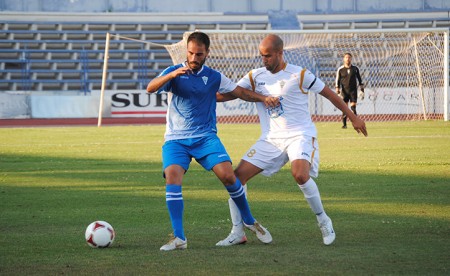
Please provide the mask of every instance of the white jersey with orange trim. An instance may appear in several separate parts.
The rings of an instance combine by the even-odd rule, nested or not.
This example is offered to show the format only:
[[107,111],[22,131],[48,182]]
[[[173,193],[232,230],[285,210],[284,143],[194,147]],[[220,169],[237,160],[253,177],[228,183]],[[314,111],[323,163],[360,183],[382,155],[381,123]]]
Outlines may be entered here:
[[287,64],[283,70],[273,74],[264,67],[255,69],[250,72],[238,82],[239,86],[249,89],[266,96],[280,97],[280,106],[276,108],[268,108],[261,102],[256,103],[257,110],[260,120],[261,129],[262,133],[260,139],[285,138],[289,138],[300,135],[304,135],[313,137],[317,137],[317,131],[310,114],[309,109],[309,93],[319,93],[324,89],[325,85],[323,82],[308,70],[296,65]]

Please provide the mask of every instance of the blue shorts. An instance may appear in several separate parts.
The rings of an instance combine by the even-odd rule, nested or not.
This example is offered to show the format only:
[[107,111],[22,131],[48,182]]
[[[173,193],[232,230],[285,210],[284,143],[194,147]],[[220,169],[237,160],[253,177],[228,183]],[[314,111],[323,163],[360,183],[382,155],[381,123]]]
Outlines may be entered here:
[[209,171],[217,164],[227,161],[231,163],[231,159],[229,156],[220,140],[215,134],[211,136],[193,138],[173,140],[166,141],[162,148],[163,172],[169,165],[179,165],[187,171],[193,157],[202,167]]

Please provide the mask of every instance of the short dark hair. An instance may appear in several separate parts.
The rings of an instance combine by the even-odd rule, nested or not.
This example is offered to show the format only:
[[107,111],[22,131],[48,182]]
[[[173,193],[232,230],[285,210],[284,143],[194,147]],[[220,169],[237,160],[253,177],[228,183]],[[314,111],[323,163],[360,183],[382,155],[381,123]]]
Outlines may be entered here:
[[208,35],[202,32],[197,32],[197,31],[190,34],[187,40],[187,43],[191,42],[189,41],[194,41],[205,45],[206,50],[208,50],[210,45],[210,40]]
[[352,54],[348,52],[344,54],[344,58],[346,55],[350,55],[348,56],[352,57]]

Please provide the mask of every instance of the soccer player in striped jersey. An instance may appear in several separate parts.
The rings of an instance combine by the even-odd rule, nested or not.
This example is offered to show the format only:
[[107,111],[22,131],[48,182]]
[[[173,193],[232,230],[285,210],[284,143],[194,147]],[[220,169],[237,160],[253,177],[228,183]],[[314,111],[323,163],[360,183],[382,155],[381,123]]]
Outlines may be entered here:
[[272,238],[269,232],[253,218],[240,181],[234,174],[230,158],[217,135],[216,120],[216,92],[223,93],[228,93],[248,101],[259,101],[266,105],[276,106],[279,102],[276,97],[265,96],[242,88],[221,73],[208,67],[204,64],[209,52],[210,41],[208,36],[201,32],[194,32],[187,39],[187,59],[184,63],[168,67],[157,77],[150,82],[147,87],[147,93],[162,92],[168,92],[168,102],[167,121],[165,135],[165,142],[162,148],[163,172],[166,183],[166,202],[173,230],[173,238],[159,249],[165,251],[187,248],[187,239],[184,232],[183,221],[184,202],[182,195],[182,181],[184,175],[188,170],[192,157],[207,170],[212,170],[224,185],[238,209],[247,228],[254,232],[263,243],[270,243]]
[[[283,58],[283,42],[279,36],[272,34],[265,37],[259,45],[259,51],[263,61],[264,67],[252,70],[237,83],[241,86],[250,89],[262,95],[279,97],[281,103],[276,108],[268,107],[256,102],[262,134],[253,146],[245,154],[234,172],[244,186],[251,178],[260,173],[266,176],[270,176],[278,171],[289,161],[291,162],[291,173],[316,217],[322,234],[324,245],[330,245],[335,239],[335,234],[331,220],[324,210],[318,187],[312,177],[318,177],[319,161],[319,151],[316,128],[311,119],[308,101],[310,93],[318,93],[326,98],[349,117],[356,131],[367,136],[367,132],[365,124],[362,120],[352,113],[343,100],[339,97],[319,79],[306,69],[292,64],[287,64]],[[247,239],[245,235],[241,214],[232,200],[229,200],[230,213],[233,225],[231,232],[227,238],[218,242],[216,246],[227,246],[244,243]],[[225,101],[233,99],[233,95],[227,94],[217,94],[218,101]]]

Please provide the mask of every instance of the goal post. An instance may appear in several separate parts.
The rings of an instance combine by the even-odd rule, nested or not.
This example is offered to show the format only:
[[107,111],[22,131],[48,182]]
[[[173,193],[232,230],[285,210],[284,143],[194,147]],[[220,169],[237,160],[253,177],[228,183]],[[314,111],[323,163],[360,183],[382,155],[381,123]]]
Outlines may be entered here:
[[[236,82],[251,70],[262,66],[258,50],[258,46],[263,37],[270,33],[278,34],[284,40],[284,57],[287,62],[307,68],[334,90],[336,71],[342,65],[344,53],[349,52],[353,55],[352,64],[359,67],[365,87],[366,99],[358,101],[358,114],[367,121],[422,120],[434,119],[448,121],[449,117],[449,49],[449,30],[445,28],[422,28],[418,29],[360,29],[338,30],[266,30],[262,31],[242,30],[204,30],[211,38],[210,52],[206,64],[210,67],[219,71]],[[254,104],[236,100],[218,104],[217,112],[218,121],[223,123],[238,122],[257,122],[257,115]],[[310,113],[315,121],[338,121],[341,114],[327,99],[310,93]],[[186,60],[186,38],[192,32],[186,32],[182,41],[165,47],[170,54],[174,65]]]
[[[152,63],[147,58],[154,56],[149,48],[163,50],[167,44],[162,44],[130,37],[124,36],[118,33],[113,34],[108,32],[106,34],[103,58],[103,64],[101,86],[99,97],[99,104],[97,126],[102,127],[103,112],[113,109],[113,103],[105,107],[105,97],[107,91],[109,95],[116,92],[121,93],[126,90],[132,90],[141,89],[151,77],[147,72],[147,63]],[[117,65],[114,72],[122,73],[132,69],[137,69],[137,73],[127,74],[133,76],[126,78],[113,81],[112,70],[109,71],[108,64],[110,61],[110,48],[112,47],[114,50],[113,56],[115,56],[114,61],[126,64],[124,68],[117,70]],[[157,110],[149,111],[148,110],[132,111],[123,111],[131,117],[142,117],[143,114],[152,114],[155,118],[157,123],[161,122],[160,118],[164,116],[166,112],[162,107]],[[128,51],[124,45],[125,42],[141,44],[138,51],[133,53],[134,58],[127,58],[130,56]],[[133,87],[121,88],[117,88],[121,81],[128,86],[131,83]],[[110,47],[110,42],[115,45]],[[133,45],[131,49],[137,49]],[[138,96],[140,91],[134,94]],[[110,88],[106,91],[109,84]],[[156,62],[155,67],[158,65]]]
[[108,67],[109,51],[110,35],[109,31],[106,35],[105,43],[104,58],[103,64],[102,77],[101,89],[99,103],[99,109],[97,125],[99,127],[101,127],[102,123],[104,100],[104,96],[106,87],[107,71]]
[[450,109],[450,92],[449,85],[450,87],[449,76],[449,62],[448,58],[450,53],[449,52],[449,31],[447,28],[444,33],[444,39],[447,43],[444,44],[444,97],[444,119],[445,121],[449,121]]

